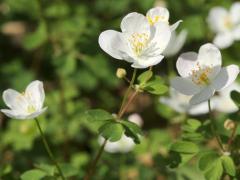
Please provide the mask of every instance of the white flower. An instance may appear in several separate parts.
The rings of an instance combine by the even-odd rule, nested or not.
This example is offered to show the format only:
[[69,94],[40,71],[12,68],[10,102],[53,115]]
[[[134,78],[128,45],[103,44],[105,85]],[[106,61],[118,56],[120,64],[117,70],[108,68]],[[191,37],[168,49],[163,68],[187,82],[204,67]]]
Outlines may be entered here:
[[187,96],[183,94],[179,93],[179,92],[172,88],[171,87],[169,97],[162,97],[160,98],[160,102],[169,106],[175,110],[177,112],[182,113],[186,113],[192,115],[199,115],[208,113],[208,106],[207,102],[203,102],[197,105],[192,105],[192,107],[189,103],[190,98],[191,100],[191,96]]
[[20,93],[12,89],[8,89],[3,92],[3,99],[5,103],[10,109],[1,109],[1,113],[2,112],[7,116],[11,118],[20,119],[32,119],[38,116],[44,112],[47,108],[43,108],[44,98],[45,100],[45,95],[43,87],[43,83],[40,81],[36,80],[36,81],[31,82],[27,87],[25,91],[26,92]]
[[183,53],[178,59],[176,65],[178,72],[181,77],[174,78],[171,82],[171,86],[183,94],[188,95],[194,95],[190,100],[190,104],[193,105],[198,104],[205,101],[209,99],[214,95],[215,91],[219,91],[227,87],[234,82],[238,75],[239,71],[239,67],[235,65],[230,65],[226,67],[222,68],[222,60],[220,51],[212,44],[208,43],[200,47],[198,54],[194,52]]
[[[151,9],[147,12],[146,16],[151,26],[152,26],[158,23],[158,22],[162,22],[168,25],[169,25],[169,12],[167,8],[163,7],[155,7]],[[178,21],[172,25],[170,27],[171,31],[177,30],[176,29],[179,25],[182,20],[180,20]]]
[[187,36],[187,31],[185,30],[183,30],[177,35],[175,31],[172,32],[171,38],[169,43],[166,49],[164,50],[163,55],[167,57],[170,57],[175,55],[180,51],[184,44],[186,40]]
[[216,36],[214,39],[214,44],[220,48],[226,48],[233,44],[234,40],[240,40],[240,2],[236,2],[231,6],[230,11],[228,11],[222,7],[216,7],[212,8],[210,12],[207,20],[209,24],[210,27],[215,34],[216,32]]
[[[120,140],[115,142],[113,142],[107,141],[107,142],[104,148],[105,151],[111,153],[126,153],[132,151],[135,146],[135,144],[133,140],[125,135],[126,134],[123,134]],[[128,120],[134,123],[135,123],[141,127],[143,123],[141,116],[135,113],[135,114],[130,115],[128,118]],[[102,145],[104,141],[104,138],[101,136],[100,135],[98,141],[100,145]]]
[[218,92],[217,95],[212,98],[211,102],[214,110],[225,113],[233,113],[238,111],[238,108],[231,98],[230,95],[231,91],[235,90],[240,91],[240,85],[237,83],[233,83],[228,87],[224,89],[223,90]]
[[157,64],[162,61],[163,57],[162,53],[168,45],[171,35],[170,27],[167,23],[161,22],[155,23],[154,26],[150,25],[147,18],[144,15],[134,12],[127,15],[122,19],[121,26],[121,32],[113,30],[107,30],[101,33],[99,37],[99,44],[102,49],[111,56],[116,59],[123,60],[132,63],[131,67],[138,68],[146,68]]

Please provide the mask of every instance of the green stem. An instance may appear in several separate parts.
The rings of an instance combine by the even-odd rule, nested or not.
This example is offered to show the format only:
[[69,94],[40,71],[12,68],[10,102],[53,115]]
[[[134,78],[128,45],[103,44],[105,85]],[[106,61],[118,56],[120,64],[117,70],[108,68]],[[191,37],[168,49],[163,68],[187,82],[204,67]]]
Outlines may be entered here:
[[53,154],[50,148],[44,135],[39,122],[37,118],[35,118],[35,122],[36,122],[38,128],[41,135],[42,140],[45,148],[50,158],[55,165],[62,179],[63,180],[65,180],[65,178],[60,167],[55,159]]
[[213,114],[212,112],[210,98],[208,101],[209,115],[210,115],[211,127],[213,133],[217,140],[219,146],[223,152],[225,151],[223,146],[222,143],[221,139],[216,130],[217,128],[215,123]]
[[[124,107],[129,105],[129,101],[133,101],[132,100],[135,96],[134,94],[134,97],[130,98],[128,102],[126,102],[131,89],[131,86],[132,88],[136,77],[137,70],[135,68],[134,70],[131,81],[130,82],[129,86],[125,94],[119,110],[117,117],[118,118],[120,119],[124,113],[126,109],[126,108]],[[84,180],[90,180],[90,179],[94,173],[94,172],[96,168],[96,166],[103,152],[104,148],[107,143],[107,139],[106,138],[104,142],[101,146],[98,152],[96,157],[93,161],[93,162],[90,167],[87,173],[84,178]]]
[[134,70],[131,81],[130,80],[130,84],[123,98],[123,100],[120,107],[118,114],[118,118],[122,118],[120,117],[119,116],[122,110],[124,105],[125,105],[127,98],[134,83],[136,77],[137,69],[134,69]]

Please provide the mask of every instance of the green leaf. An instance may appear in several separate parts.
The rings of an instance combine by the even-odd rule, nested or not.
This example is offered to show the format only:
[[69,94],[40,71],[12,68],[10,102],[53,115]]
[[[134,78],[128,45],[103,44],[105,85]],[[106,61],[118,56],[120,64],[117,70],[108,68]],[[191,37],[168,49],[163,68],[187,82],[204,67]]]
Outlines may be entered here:
[[191,142],[185,141],[179,141],[171,145],[170,150],[176,152],[189,154],[193,154],[198,152],[199,150],[198,146],[195,144]]
[[200,158],[198,164],[200,170],[202,171],[206,171],[211,168],[211,167],[215,165],[215,162],[219,159],[219,155],[215,152],[207,152],[203,154]]
[[24,48],[28,50],[32,50],[37,48],[41,46],[41,45],[47,41],[47,28],[45,23],[44,22],[40,22],[40,23],[36,31],[32,33],[27,35],[23,40],[23,44]]
[[61,168],[65,177],[69,177],[74,176],[78,174],[78,169],[71,165],[72,164],[65,163],[64,164],[60,164],[60,168]]
[[218,160],[214,161],[214,165],[204,173],[206,180],[220,180],[222,176],[223,172],[223,169],[222,164],[220,159],[216,159]]
[[39,180],[46,176],[46,173],[42,171],[37,169],[32,169],[34,170],[30,170],[23,173],[20,177],[22,180],[30,180],[37,179]]
[[94,109],[90,110],[87,110],[85,113],[85,118],[88,119],[86,120],[90,122],[99,121],[104,121],[114,119],[114,118],[111,114],[104,110],[100,109]]
[[221,159],[223,167],[226,173],[230,175],[231,176],[235,176],[236,174],[236,169],[233,161],[231,157],[229,156],[222,156]]
[[104,138],[110,140],[108,141],[114,142],[120,140],[120,139],[122,136],[124,129],[122,125],[122,124],[112,121],[114,122],[109,122],[103,125],[99,128],[99,132]]
[[140,137],[138,136],[142,135],[142,132],[139,126],[132,122],[128,121],[121,121],[121,123],[122,123],[125,130],[125,135],[133,139],[133,141],[137,144],[141,143],[140,142]]
[[140,76],[136,79],[139,81],[140,85],[143,84],[144,84],[151,79],[151,78],[153,74],[154,73],[150,70],[146,71],[139,75]]
[[240,107],[240,92],[239,92],[235,90],[231,92],[231,97],[235,104],[239,107]]
[[160,76],[154,76],[152,79],[145,84],[143,84],[142,83],[141,88],[144,90],[152,94],[159,95],[166,93],[168,91],[168,87],[164,85],[164,82]]

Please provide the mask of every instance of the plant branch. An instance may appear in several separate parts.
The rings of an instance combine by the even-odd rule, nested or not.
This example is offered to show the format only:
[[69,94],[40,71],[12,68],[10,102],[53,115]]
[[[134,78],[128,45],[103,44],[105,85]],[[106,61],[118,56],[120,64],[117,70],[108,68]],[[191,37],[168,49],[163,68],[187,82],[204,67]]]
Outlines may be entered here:
[[[135,68],[128,88],[124,96],[118,113],[117,118],[120,119],[124,114],[130,104],[134,98],[137,95],[137,91],[135,91],[133,95],[130,97],[128,101],[127,100],[128,94],[129,96],[130,91],[133,86],[136,76],[137,71]],[[84,180],[90,180],[96,168],[96,166],[103,152],[105,146],[107,142],[107,139],[105,139],[103,144],[101,146],[98,152],[96,157],[93,161],[87,173],[84,178]]]
[[216,126],[214,119],[213,113],[212,112],[210,98],[208,101],[209,115],[210,115],[211,127],[212,132],[216,138],[219,146],[224,153],[225,151],[225,150],[222,144],[222,143],[221,139],[216,130],[217,129]]

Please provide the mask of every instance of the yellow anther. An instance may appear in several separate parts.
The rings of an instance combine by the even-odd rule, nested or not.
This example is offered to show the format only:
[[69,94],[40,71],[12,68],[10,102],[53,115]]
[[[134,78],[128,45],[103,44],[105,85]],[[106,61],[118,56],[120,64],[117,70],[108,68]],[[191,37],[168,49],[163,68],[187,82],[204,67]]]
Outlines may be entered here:
[[129,41],[134,52],[138,57],[142,52],[143,50],[146,46],[148,42],[149,38],[149,36],[145,33],[134,33],[134,35],[133,33],[129,39]]
[[212,68],[211,67],[207,67],[203,68],[199,66],[201,65],[197,64],[197,68],[196,70],[192,70],[192,75],[191,73],[192,79],[192,80],[195,84],[200,85],[205,85],[209,84],[209,75],[212,71]]

